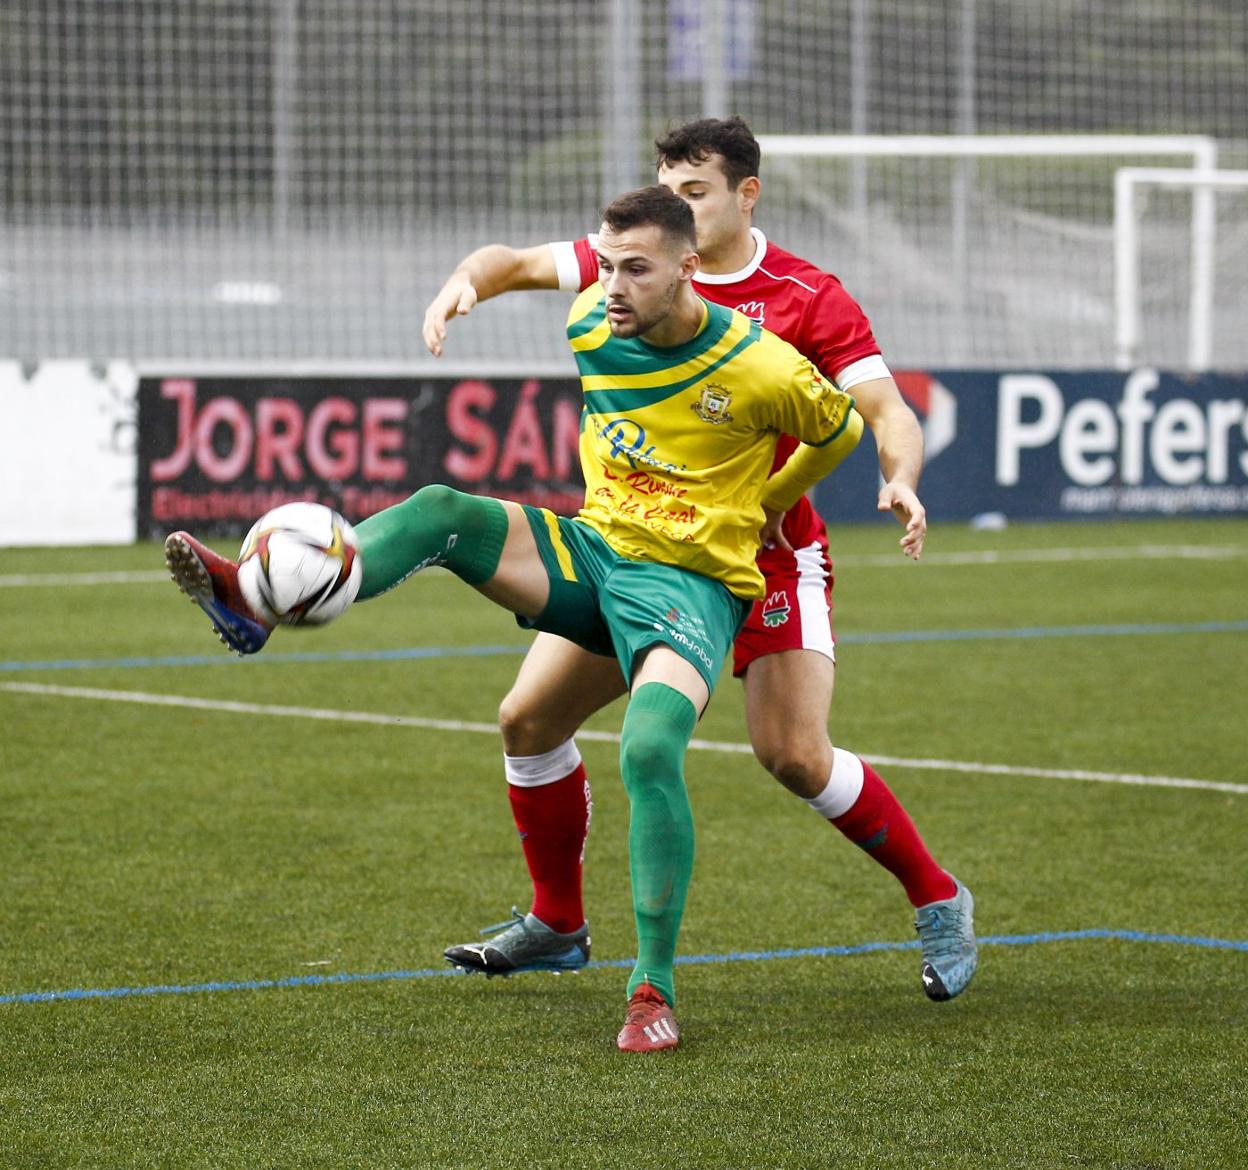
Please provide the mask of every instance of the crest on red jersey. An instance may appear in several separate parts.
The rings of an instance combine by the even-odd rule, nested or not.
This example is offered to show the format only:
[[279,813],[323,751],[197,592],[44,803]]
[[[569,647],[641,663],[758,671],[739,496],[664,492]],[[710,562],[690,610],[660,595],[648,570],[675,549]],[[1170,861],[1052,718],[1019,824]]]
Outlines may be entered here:
[[764,302],[756,300],[740,304],[736,307],[738,311],[749,317],[757,324],[761,326],[764,322],[765,308]]

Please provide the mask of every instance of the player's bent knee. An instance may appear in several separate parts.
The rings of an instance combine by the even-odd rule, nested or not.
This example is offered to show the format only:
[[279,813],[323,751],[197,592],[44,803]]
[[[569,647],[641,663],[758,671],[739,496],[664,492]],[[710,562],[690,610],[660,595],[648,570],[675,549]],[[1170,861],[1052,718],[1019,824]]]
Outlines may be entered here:
[[403,506],[417,514],[427,523],[436,523],[451,528],[455,526],[457,519],[461,517],[465,506],[478,497],[470,496],[444,484],[434,483],[420,488],[407,499]]
[[625,737],[621,744],[620,765],[626,788],[638,789],[651,785],[665,785],[679,782],[681,774],[681,754],[666,742],[635,736]]
[[504,750],[508,755],[527,756],[539,755],[554,749],[574,734],[576,727],[565,728],[560,720],[551,718],[549,714],[540,704],[534,705],[526,693],[513,690],[501,701],[498,711],[498,722],[503,741]]
[[622,780],[631,802],[648,792],[667,791],[688,805],[684,792],[683,756],[697,721],[696,708],[686,696],[662,683],[652,682],[642,685],[636,690],[627,710],[621,732],[620,759]]
[[760,762],[775,779],[796,795],[808,798],[818,794],[826,786],[832,763],[832,752],[830,744],[821,751],[822,745],[788,743],[779,745],[755,747]]
[[400,505],[410,532],[419,536],[424,546],[437,549],[433,560],[445,566],[469,584],[479,585],[490,579],[497,569],[507,535],[509,523],[504,504],[490,497],[472,495],[436,482],[421,488]]

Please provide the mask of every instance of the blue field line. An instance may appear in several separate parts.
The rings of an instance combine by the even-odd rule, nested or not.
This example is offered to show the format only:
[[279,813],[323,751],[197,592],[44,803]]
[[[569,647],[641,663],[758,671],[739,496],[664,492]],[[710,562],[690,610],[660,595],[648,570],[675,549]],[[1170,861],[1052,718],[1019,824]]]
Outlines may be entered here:
[[[298,976],[270,980],[220,981],[206,983],[31,992],[0,995],[0,1005],[280,989],[287,989],[463,976],[465,972],[449,967],[428,969]],[[979,946],[1020,946],[1069,941],[1102,940],[1178,945],[1248,953],[1248,941],[1098,928],[979,937]],[[870,942],[861,944],[678,956],[676,965],[691,966],[801,958],[846,957],[890,951],[916,951],[920,945],[917,940],[894,942]],[[632,968],[635,958],[590,961],[584,969]]]
[[[1186,623],[1144,623],[954,630],[928,630],[840,634],[837,641],[842,645],[859,645],[996,640],[1224,633],[1248,631],[1248,619]],[[528,643],[454,647],[440,646],[366,650],[278,653],[251,656],[241,661],[273,665],[290,664],[424,660],[459,657],[480,657],[525,654]],[[0,672],[97,669],[122,669],[181,666],[237,666],[241,659],[221,652],[204,655],[0,661]]]

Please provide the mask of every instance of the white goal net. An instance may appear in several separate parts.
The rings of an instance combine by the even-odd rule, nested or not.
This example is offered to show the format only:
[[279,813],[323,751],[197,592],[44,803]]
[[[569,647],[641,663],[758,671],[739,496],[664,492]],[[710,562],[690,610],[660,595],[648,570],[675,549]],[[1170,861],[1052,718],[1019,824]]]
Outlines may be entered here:
[[[421,311],[456,258],[482,242],[563,239],[594,229],[604,198],[649,179],[653,139],[670,124],[706,114],[742,113],[760,136],[1198,136],[1217,141],[1219,167],[1248,166],[1248,13],[1242,0],[1029,0],[507,0],[6,0],[0,8],[0,357],[36,361],[59,356],[192,363],[422,363]],[[868,310],[893,365],[1114,364],[1113,177],[1117,166],[1192,166],[1144,147],[1139,154],[1092,157],[765,157],[759,225],[777,241],[837,272]],[[1186,355],[1193,191],[1153,187],[1140,213],[1143,328],[1139,360],[1182,364]],[[566,363],[561,337],[564,298],[528,295],[490,306],[489,326],[461,326],[450,352],[467,363]],[[1218,194],[1213,364],[1248,367],[1248,330],[1238,327],[1248,207],[1242,191]]]

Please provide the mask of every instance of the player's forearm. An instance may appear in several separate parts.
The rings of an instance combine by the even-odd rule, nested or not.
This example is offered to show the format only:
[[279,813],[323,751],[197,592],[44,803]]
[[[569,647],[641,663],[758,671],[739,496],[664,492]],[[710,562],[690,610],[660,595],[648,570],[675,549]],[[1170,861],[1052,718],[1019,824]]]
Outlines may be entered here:
[[877,450],[881,473],[885,482],[903,485],[916,491],[923,467],[924,445],[921,427],[913,411],[902,397],[893,380],[889,378],[855,386],[853,390],[857,407],[871,430]]
[[802,495],[835,469],[858,443],[864,428],[863,417],[855,410],[851,410],[840,433],[828,443],[817,446],[802,443],[777,472],[764,484],[763,505],[775,511],[787,511],[795,505]]
[[450,279],[460,278],[471,284],[477,295],[478,303],[502,293],[523,287],[518,281],[517,258],[514,249],[502,244],[491,244],[478,249],[462,259]]
[[461,278],[467,280],[475,290],[479,302],[510,291],[556,287],[534,261],[533,249],[519,250],[503,244],[491,244],[482,247],[469,254],[457,266],[450,279]]
[[903,484],[913,490],[917,489],[923,466],[924,448],[921,428],[912,412],[907,411],[882,426],[873,426],[872,431],[877,447],[880,469],[885,482]]

